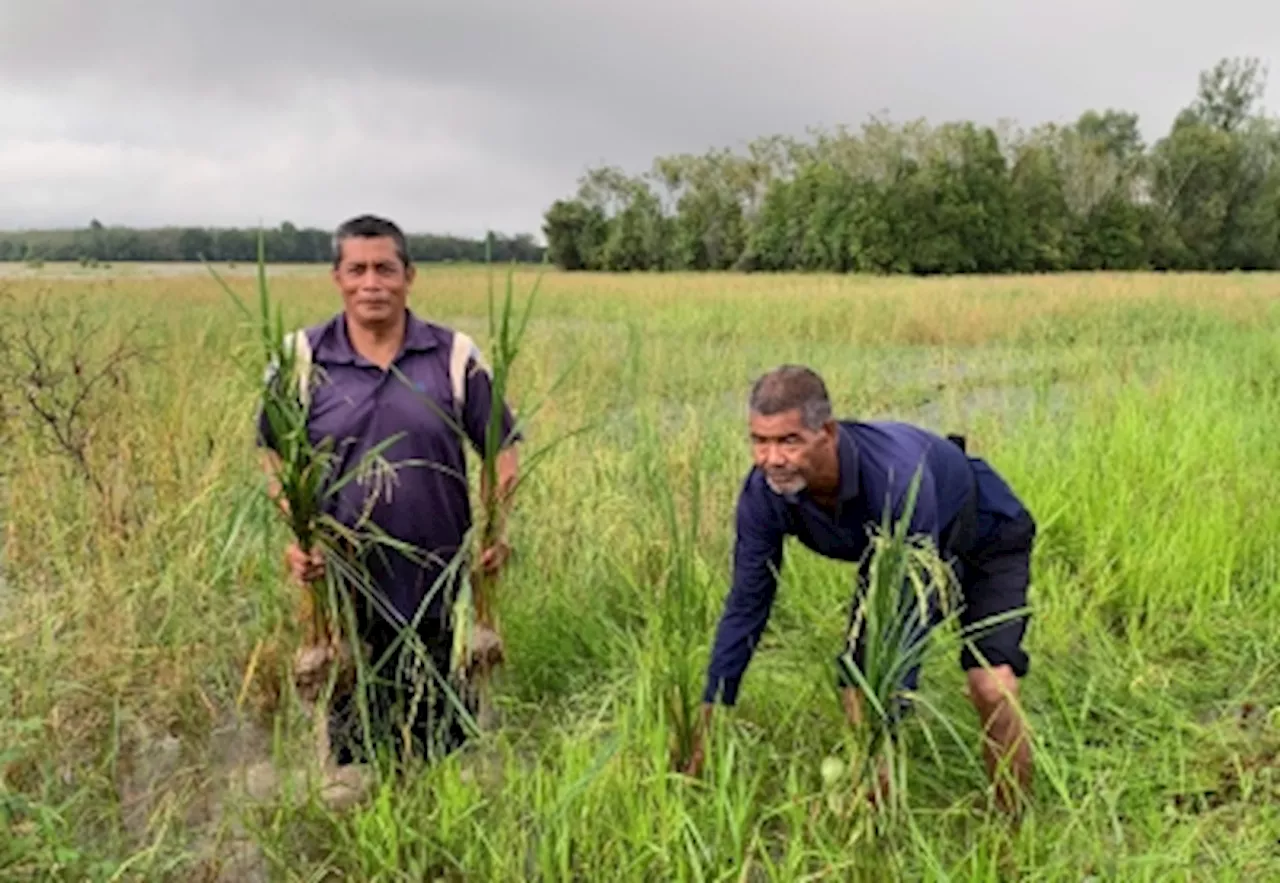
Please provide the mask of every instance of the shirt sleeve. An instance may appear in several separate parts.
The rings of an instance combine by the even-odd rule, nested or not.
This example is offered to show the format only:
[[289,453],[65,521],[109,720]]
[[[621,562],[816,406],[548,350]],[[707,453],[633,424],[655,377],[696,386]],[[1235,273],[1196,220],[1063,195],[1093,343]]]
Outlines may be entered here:
[[718,698],[726,706],[735,705],[741,680],[770,616],[777,588],[777,575],[781,570],[786,529],[784,518],[748,479],[740,496],[736,514],[736,537],[733,555],[733,579],[718,626],[709,664],[704,701],[710,703]]
[[[485,451],[494,394],[491,371],[474,348],[466,367],[466,394],[463,412],[463,429],[478,452]],[[514,431],[516,420],[511,408],[503,401],[502,405],[501,436],[498,447],[503,448],[521,440],[521,433]]]
[[256,445],[261,448],[278,452],[276,441],[273,431],[267,418],[264,410],[260,407],[258,411],[256,422]]
[[275,394],[279,387],[279,365],[273,360],[265,369],[262,383],[263,397],[259,403],[256,420],[256,443],[258,447],[278,452],[278,443],[273,428],[264,408],[264,403],[267,396]]

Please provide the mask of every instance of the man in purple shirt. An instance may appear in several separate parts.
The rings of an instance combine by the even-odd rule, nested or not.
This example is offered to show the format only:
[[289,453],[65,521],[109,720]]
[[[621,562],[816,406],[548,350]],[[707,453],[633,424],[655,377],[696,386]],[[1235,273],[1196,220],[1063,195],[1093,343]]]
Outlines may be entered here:
[[[919,466],[924,466],[909,533],[929,536],[956,569],[964,593],[960,621],[963,627],[1026,608],[1031,550],[1036,530],[1033,518],[997,473],[981,459],[968,456],[959,444],[906,423],[835,421],[823,379],[806,367],[782,366],[757,380],[748,405],[754,464],[743,485],[737,506],[733,580],[715,638],[704,696],[704,730],[717,697],[724,705],[735,705],[740,683],[770,615],[783,558],[784,538],[794,536],[810,550],[834,559],[855,562],[862,558],[868,544],[867,527],[881,522],[886,502],[895,520],[902,513],[908,488]],[[1026,623],[1025,612],[980,633],[974,642],[988,668],[966,647],[959,662],[967,673],[970,696],[988,735],[985,754],[988,771],[995,780],[998,762],[1008,762],[1020,791],[1030,786],[1030,750],[1023,723],[1012,704],[1030,661],[1021,645]],[[847,716],[855,726],[861,721],[861,696],[842,672],[840,682]],[[1013,790],[1001,781],[996,791],[1003,806],[1011,807]],[[695,775],[703,762],[700,743],[687,769]],[[919,670],[909,673],[905,687],[914,689]],[[853,647],[855,663],[862,648]]]
[[[416,548],[412,558],[387,547],[376,548],[366,563],[395,621],[357,597],[358,628],[376,661],[392,646],[402,625],[420,619],[417,630],[441,675],[448,673],[453,636],[450,614],[457,579],[440,579],[459,552],[472,522],[464,444],[444,415],[452,415],[476,450],[483,450],[490,415],[491,377],[478,351],[472,350],[466,360],[464,402],[455,402],[450,371],[455,331],[417,317],[406,305],[415,273],[403,233],[392,221],[364,215],[344,223],[335,233],[332,278],[342,297],[343,309],[334,318],[305,330],[319,382],[311,397],[307,428],[312,445],[330,438],[339,457],[334,476],[346,474],[371,449],[395,435],[401,437],[380,455],[396,470],[391,492],[374,495],[369,483],[349,481],[332,501],[330,515],[350,527],[364,514],[385,533]],[[463,731],[437,686],[435,702],[419,701],[414,726],[419,751],[460,745]],[[352,696],[335,696],[331,718],[331,738],[337,763],[346,764],[358,758],[362,743]],[[384,684],[373,688],[370,702],[378,731],[374,738],[399,740],[392,709],[407,702],[394,687]],[[504,404],[503,446],[498,459],[499,497],[506,506],[518,469],[512,413]],[[319,553],[291,544],[286,553],[292,575],[300,583],[317,581],[324,573]],[[481,567],[495,573],[510,553],[504,538],[481,552]],[[267,451],[269,476],[275,455],[269,425],[259,417],[259,442]],[[396,667],[393,657],[374,683],[389,680]]]

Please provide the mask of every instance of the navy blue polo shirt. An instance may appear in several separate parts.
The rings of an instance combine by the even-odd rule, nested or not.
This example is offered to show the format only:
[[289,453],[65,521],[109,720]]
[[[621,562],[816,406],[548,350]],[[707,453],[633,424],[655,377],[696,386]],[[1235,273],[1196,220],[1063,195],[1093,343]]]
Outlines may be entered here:
[[[333,477],[348,473],[367,452],[397,433],[402,436],[380,455],[395,469],[394,482],[380,492],[374,483],[350,482],[332,498],[328,513],[350,528],[365,513],[382,531],[417,548],[421,564],[384,545],[376,545],[368,564],[378,585],[406,621],[414,617],[420,604],[461,548],[472,519],[465,450],[457,431],[424,399],[429,398],[446,414],[455,414],[448,368],[454,331],[423,320],[408,311],[405,338],[391,370],[385,370],[358,354],[349,341],[344,313],[307,330],[319,383],[313,394],[308,420],[309,440],[314,446],[329,438],[339,459]],[[477,352],[468,360],[465,403],[459,423],[476,451],[482,450],[488,425],[491,387],[488,370],[477,370]],[[439,614],[446,599],[439,589],[428,600],[427,615]],[[259,444],[272,447],[269,426],[259,414]],[[514,416],[504,404],[503,438],[512,436]]]
[[716,634],[703,699],[734,705],[742,678],[771,613],[787,535],[796,537],[804,546],[826,557],[847,561],[860,561],[869,542],[868,529],[882,523],[887,505],[894,521],[901,515],[912,479],[919,465],[924,466],[909,532],[929,535],[938,544],[976,485],[978,540],[990,537],[1001,522],[1016,519],[1026,510],[1001,477],[980,458],[971,457],[949,440],[904,422],[839,422],[838,427],[839,494],[834,516],[817,504],[806,490],[796,495],[779,495],[767,485],[763,472],[754,466],[743,484],[737,505],[732,584]]

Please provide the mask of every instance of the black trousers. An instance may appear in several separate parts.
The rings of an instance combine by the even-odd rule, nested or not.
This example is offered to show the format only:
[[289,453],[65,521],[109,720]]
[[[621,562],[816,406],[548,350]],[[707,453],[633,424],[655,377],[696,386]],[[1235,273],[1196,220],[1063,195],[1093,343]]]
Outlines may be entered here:
[[[421,642],[415,647],[406,639],[395,645],[397,629],[385,620],[359,623],[367,649],[364,691],[370,722],[369,740],[375,755],[385,751],[402,761],[414,756],[432,762],[462,747],[468,734],[459,706],[464,700],[447,685],[453,636],[444,614],[427,614],[415,633]],[[332,760],[339,765],[372,762],[367,755],[365,733],[357,692],[363,687],[357,678],[350,688],[334,695],[330,710],[329,723]]]
[[[1027,514],[1020,518],[1000,525],[993,538],[959,560],[956,569],[962,589],[962,606],[959,613],[959,623],[982,658],[978,658],[968,645],[960,653],[960,668],[967,670],[983,667],[983,660],[992,667],[1008,665],[1018,678],[1026,677],[1031,661],[1022,644],[1027,627],[1031,556],[1036,533],[1035,521]],[[994,624],[986,624],[988,620],[999,617],[1000,621]]]

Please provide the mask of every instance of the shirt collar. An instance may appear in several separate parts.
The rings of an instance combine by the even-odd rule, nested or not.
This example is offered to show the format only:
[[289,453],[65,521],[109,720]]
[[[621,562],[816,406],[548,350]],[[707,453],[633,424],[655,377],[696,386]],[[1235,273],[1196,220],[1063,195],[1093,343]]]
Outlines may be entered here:
[[859,489],[859,475],[860,461],[858,448],[849,429],[838,423],[838,443],[837,448],[839,468],[839,496],[842,501],[848,501],[853,499],[857,496]]
[[[329,322],[316,347],[315,359],[331,364],[359,364],[367,361],[355,351],[348,335],[345,313],[339,313]],[[400,352],[426,352],[440,345],[440,340],[432,325],[415,316],[411,310],[406,309],[406,319],[405,338]]]
[[419,318],[410,310],[406,309],[406,330],[403,350],[409,352],[425,352],[433,349],[440,345],[440,337],[433,325]]

